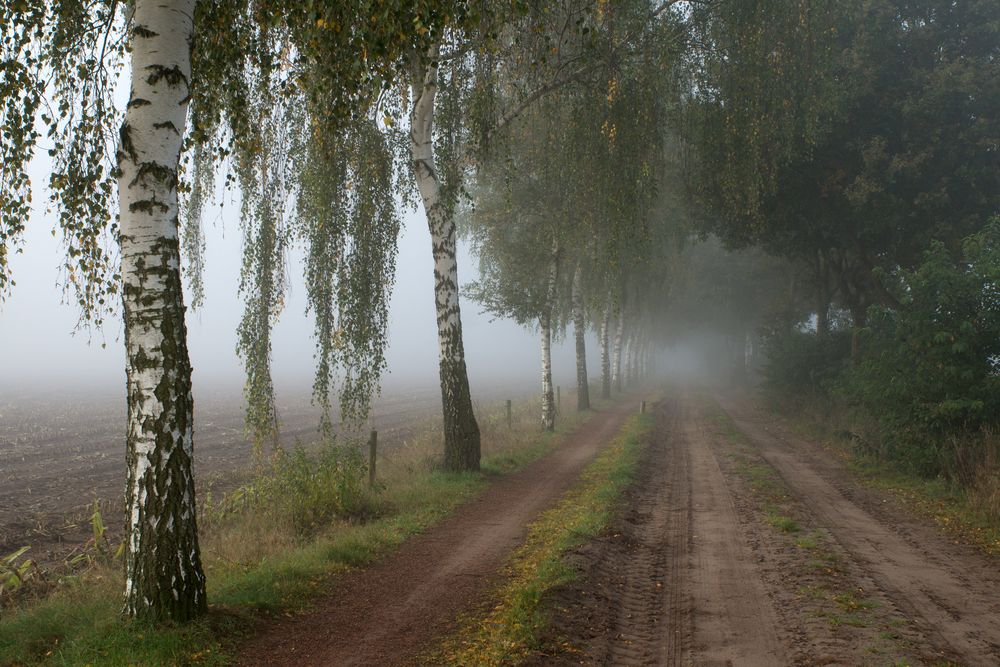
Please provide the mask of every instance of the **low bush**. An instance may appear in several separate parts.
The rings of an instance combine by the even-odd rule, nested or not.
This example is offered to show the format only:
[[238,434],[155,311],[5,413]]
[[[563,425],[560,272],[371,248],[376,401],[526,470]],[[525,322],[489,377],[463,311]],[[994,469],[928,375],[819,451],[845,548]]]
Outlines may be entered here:
[[250,512],[264,515],[293,527],[298,536],[308,537],[337,519],[366,519],[378,513],[378,495],[367,486],[367,462],[357,446],[351,443],[339,444],[332,440],[324,443],[311,454],[298,445],[290,453],[278,452],[266,466],[250,481],[224,497],[222,501],[205,509],[208,524],[220,521],[235,514]]
[[959,257],[939,243],[932,244],[920,265],[911,271],[901,269],[889,278],[901,304],[896,308],[870,308],[869,325],[863,333],[861,362],[845,372],[839,384],[841,394],[852,406],[876,418],[887,456],[909,464],[919,474],[930,475],[957,471],[982,458],[981,430],[1000,425],[1000,226],[995,225],[966,240]]
[[797,330],[771,335],[766,341],[767,362],[763,368],[764,388],[768,393],[784,400],[795,397],[825,395],[831,385],[840,375],[849,363],[851,340],[851,332],[839,330],[830,331],[826,337],[818,337],[814,333]]
[[901,268],[881,278],[897,301],[892,307],[876,306],[869,309],[867,326],[860,331],[860,356],[851,364],[851,332],[838,327],[824,337],[798,330],[775,334],[768,339],[764,388],[775,404],[796,411],[804,409],[829,413],[842,422],[832,426],[855,442],[857,453],[895,462],[911,472],[925,477],[942,476],[967,488],[978,485],[991,456],[988,444],[1000,428],[1000,219],[964,241],[960,253],[936,241],[928,248],[919,264],[911,270]]

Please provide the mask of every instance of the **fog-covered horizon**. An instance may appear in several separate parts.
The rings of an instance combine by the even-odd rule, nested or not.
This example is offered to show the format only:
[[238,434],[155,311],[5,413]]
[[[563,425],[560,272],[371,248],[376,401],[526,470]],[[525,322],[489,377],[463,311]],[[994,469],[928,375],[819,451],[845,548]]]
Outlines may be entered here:
[[[13,256],[10,263],[16,285],[0,307],[0,395],[9,400],[18,396],[42,398],[87,394],[125,395],[123,331],[120,317],[109,320],[101,330],[77,329],[79,312],[74,303],[64,303],[60,282],[61,240],[52,234],[54,216],[45,212],[46,196],[38,187],[34,214],[25,235],[23,252]],[[242,238],[239,222],[239,206],[229,194],[222,204],[207,209],[205,217],[206,255],[204,306],[186,315],[195,394],[240,395],[244,370],[236,354],[236,329],[242,309],[238,293]],[[403,215],[395,284],[390,305],[389,342],[383,392],[431,390],[438,386],[438,349],[433,297],[433,275],[430,240],[423,213],[406,209]],[[528,391],[540,382],[539,341],[537,332],[482,312],[478,303],[462,300],[465,346],[473,394],[507,387]],[[288,260],[289,291],[283,313],[273,332],[273,372],[278,400],[309,395],[313,376],[312,319],[304,313],[306,304],[300,257],[295,253]],[[574,384],[575,365],[572,346],[563,338],[552,346],[555,383]],[[478,276],[478,265],[465,242],[459,242],[459,274],[463,285]],[[599,352],[592,332],[588,337],[588,367],[595,380],[599,371]],[[47,181],[43,160],[35,160],[33,176],[36,187]]]

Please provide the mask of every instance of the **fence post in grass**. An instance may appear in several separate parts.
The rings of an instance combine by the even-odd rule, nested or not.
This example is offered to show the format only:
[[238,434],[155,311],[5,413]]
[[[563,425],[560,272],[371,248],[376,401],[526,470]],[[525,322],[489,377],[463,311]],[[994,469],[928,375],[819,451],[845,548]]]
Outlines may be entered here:
[[506,401],[506,414],[508,429],[512,429],[512,402],[509,398]]
[[557,402],[556,410],[557,414],[561,414],[561,387],[557,385],[556,390],[556,404]]
[[647,401],[643,400],[640,405],[640,414],[644,414],[646,411],[646,402]]
[[376,479],[376,464],[377,442],[377,430],[373,430],[370,432],[369,445],[369,487],[374,490]]

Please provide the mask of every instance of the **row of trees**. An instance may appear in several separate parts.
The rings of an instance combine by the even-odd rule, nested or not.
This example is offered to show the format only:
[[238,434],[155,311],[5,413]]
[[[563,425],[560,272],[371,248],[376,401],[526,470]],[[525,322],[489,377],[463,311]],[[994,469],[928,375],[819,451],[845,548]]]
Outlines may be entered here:
[[[200,563],[194,494],[191,370],[186,344],[184,282],[196,307],[200,303],[203,248],[199,217],[220,173],[241,192],[245,255],[239,288],[246,302],[237,348],[247,368],[247,426],[257,443],[278,442],[269,335],[283,304],[285,254],[293,242],[305,245],[307,295],[316,323],[317,367],[314,398],[324,409],[323,428],[331,426],[331,397],[336,393],[342,420],[364,420],[384,366],[388,295],[393,280],[399,196],[424,208],[432,241],[444,428],[444,464],[451,470],[477,469],[481,457],[463,350],[455,226],[471,177],[481,168],[499,176],[500,156],[515,154],[511,145],[537,132],[519,125],[522,117],[536,119],[550,97],[574,92],[591,122],[605,116],[587,150],[605,163],[628,132],[641,132],[657,123],[654,108],[622,110],[617,86],[656,95],[641,85],[656,78],[657,49],[677,18],[672,2],[463,2],[450,0],[333,2],[151,0],[42,3],[4,0],[0,102],[4,168],[0,174],[0,291],[14,288],[7,264],[27,223],[31,190],[26,167],[44,139],[54,166],[48,186],[66,246],[66,286],[79,303],[85,320],[100,324],[119,300],[126,333],[128,513],[125,612],[129,617],[184,621],[206,610],[205,579]],[[587,274],[580,256],[575,316],[582,324],[584,299],[599,305],[605,333],[617,317],[616,358],[625,339],[635,357],[647,346],[642,336],[621,324],[642,295],[620,267],[612,284],[603,270]],[[638,216],[621,216],[590,247],[590,263],[626,266]],[[631,190],[630,177],[649,187],[658,159],[655,139],[636,173],[636,161],[614,160],[622,176],[607,195],[642,209],[651,197]],[[551,329],[560,282],[557,266],[546,283],[542,322]],[[571,241],[553,233],[546,244],[556,257]],[[113,104],[117,86],[128,86],[128,102],[122,110]],[[606,174],[597,163],[589,178],[599,184]]]
[[575,343],[578,409],[590,409],[585,334],[593,326],[599,333],[602,397],[609,397],[613,385],[621,389],[623,371],[645,362],[652,353],[648,325],[642,318],[647,300],[658,293],[660,273],[671,264],[664,261],[677,222],[658,212],[659,184],[668,162],[664,140],[668,127],[666,105],[670,94],[672,62],[681,45],[673,22],[650,21],[646,3],[621,3],[597,13],[602,26],[591,47],[616,56],[600,61],[589,74],[538,103],[505,133],[503,147],[479,163],[473,202],[461,219],[480,261],[480,279],[469,286],[469,294],[495,316],[507,317],[527,326],[537,325],[541,340],[542,394],[542,425],[554,429],[555,409],[551,371],[551,342],[554,335],[572,323]]
[[[244,256],[239,288],[245,302],[237,349],[246,366],[247,427],[259,447],[278,440],[271,367],[271,331],[284,303],[286,253],[294,243],[303,246],[308,303],[314,317],[317,367],[313,390],[327,430],[335,419],[362,421],[381,378],[401,200],[427,214],[434,268],[446,468],[478,469],[481,449],[464,356],[457,237],[467,233],[479,255],[481,274],[466,292],[492,312],[540,329],[544,427],[554,427],[550,355],[551,337],[573,323],[581,410],[589,406],[585,331],[599,332],[603,395],[649,361],[653,348],[694,316],[716,320],[742,346],[767,318],[787,331],[813,313],[820,338],[841,306],[850,314],[859,366],[870,305],[898,314],[883,331],[939,326],[940,312],[908,320],[906,305],[918,301],[923,253],[958,258],[962,243],[1000,209],[998,16],[992,0],[952,3],[941,0],[755,0],[749,1],[549,0],[461,1],[108,0],[49,3],[0,0],[0,134],[0,293],[14,288],[7,264],[28,221],[31,188],[26,165],[44,141],[54,164],[48,186],[66,246],[66,284],[86,319],[99,324],[120,298],[126,345],[128,501],[125,612],[132,617],[187,620],[207,608],[195,520],[191,372],[186,346],[184,284],[195,307],[202,299],[200,215],[220,175],[241,192]],[[965,262],[986,266],[961,285],[993,285],[991,236],[979,234],[964,245]],[[689,245],[692,228],[730,245],[765,249],[733,263],[709,244]],[[958,325],[986,332],[994,297]],[[117,85],[129,86],[124,110],[113,104]]]

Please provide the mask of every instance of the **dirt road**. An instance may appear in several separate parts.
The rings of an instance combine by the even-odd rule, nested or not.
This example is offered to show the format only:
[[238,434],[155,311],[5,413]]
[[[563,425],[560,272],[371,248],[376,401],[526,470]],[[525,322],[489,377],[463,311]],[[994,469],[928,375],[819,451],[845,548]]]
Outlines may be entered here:
[[628,401],[608,411],[596,415],[554,451],[517,473],[496,481],[483,494],[424,535],[412,539],[381,564],[343,576],[329,596],[318,601],[313,611],[266,625],[262,632],[241,645],[240,664],[305,667],[312,665],[384,665],[407,664],[455,625],[458,615],[471,611],[496,581],[505,558],[523,539],[527,524],[556,501],[575,481],[588,462],[612,439],[636,404]]
[[955,543],[933,526],[910,515],[882,496],[857,486],[835,460],[814,445],[794,435],[789,429],[754,410],[748,402],[719,396],[719,402],[741,430],[750,438],[764,459],[776,470],[794,495],[829,532],[886,597],[941,656],[968,665],[1000,665],[1000,570],[995,560],[987,558],[972,547]]
[[[973,549],[954,544],[936,528],[906,514],[890,500],[859,486],[829,453],[794,436],[775,419],[754,410],[748,400],[680,392],[658,407],[658,428],[622,515],[602,537],[578,549],[570,558],[581,574],[576,582],[559,591],[550,602],[554,612],[547,650],[536,657],[535,664],[779,666],[783,665],[1000,665],[1000,583],[996,563]],[[577,650],[565,653],[566,641]]]

